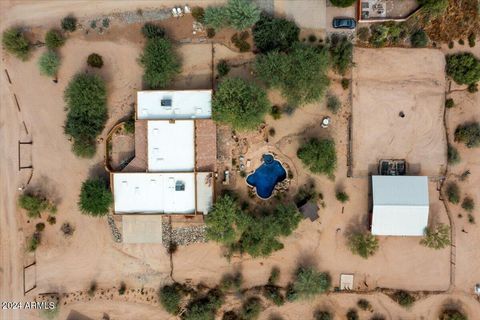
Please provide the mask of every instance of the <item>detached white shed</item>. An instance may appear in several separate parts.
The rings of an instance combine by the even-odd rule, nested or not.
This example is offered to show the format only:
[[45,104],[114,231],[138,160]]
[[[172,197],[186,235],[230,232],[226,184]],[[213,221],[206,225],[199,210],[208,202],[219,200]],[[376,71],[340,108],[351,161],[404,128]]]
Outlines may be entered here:
[[424,176],[372,176],[373,200],[373,210],[371,230],[373,235],[388,236],[422,236],[428,224],[429,208],[428,181],[428,177]]

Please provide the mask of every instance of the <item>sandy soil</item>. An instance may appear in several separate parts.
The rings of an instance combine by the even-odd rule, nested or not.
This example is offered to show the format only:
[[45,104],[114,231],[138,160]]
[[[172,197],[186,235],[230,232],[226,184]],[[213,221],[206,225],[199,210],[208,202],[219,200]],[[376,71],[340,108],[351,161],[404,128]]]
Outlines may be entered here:
[[[352,140],[353,176],[363,176],[376,170],[380,159],[405,159],[409,165],[409,174],[435,176],[442,175],[446,164],[446,138],[442,124],[443,120],[445,82],[444,68],[445,64],[444,56],[439,50],[423,49],[383,49],[377,50],[356,48],[354,53],[353,88]],[[404,117],[399,116],[402,111]]]

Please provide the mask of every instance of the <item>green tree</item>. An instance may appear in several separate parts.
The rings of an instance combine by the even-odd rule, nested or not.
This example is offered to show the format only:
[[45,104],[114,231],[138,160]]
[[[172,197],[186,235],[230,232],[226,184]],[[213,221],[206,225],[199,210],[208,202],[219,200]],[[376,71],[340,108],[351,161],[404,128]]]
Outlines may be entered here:
[[234,129],[241,130],[249,130],[254,129],[263,122],[264,117],[270,108],[270,104],[267,98],[266,92],[262,89],[254,84],[248,82],[239,78],[230,78],[221,82],[217,91],[213,99],[212,105],[213,113],[212,118],[216,121],[223,123],[230,124]]
[[[108,112],[106,104],[106,90],[104,81],[99,76],[81,73],[74,76],[68,85],[65,91],[64,96],[67,106],[67,118],[65,128],[65,133],[71,136],[74,140],[74,147],[91,152],[85,154],[92,155],[91,150],[95,150],[95,138],[103,129],[108,116]],[[82,153],[76,153],[78,156]]]
[[43,212],[48,211],[52,212],[56,212],[56,206],[44,197],[38,195],[25,193],[20,196],[18,202],[19,206],[27,211],[28,217],[33,218],[39,218]]
[[38,64],[40,71],[41,74],[52,77],[56,75],[58,71],[60,64],[60,59],[58,55],[53,51],[50,50],[45,52],[39,57]]
[[333,68],[337,72],[341,75],[345,75],[345,73],[352,64],[353,52],[353,44],[348,40],[347,36],[340,36],[335,34],[331,36],[330,54]]
[[244,30],[254,25],[260,18],[260,9],[253,3],[249,0],[229,0],[225,8],[228,22],[230,26],[237,30]]
[[475,83],[480,80],[480,61],[471,53],[459,53],[446,56],[446,63],[447,61],[446,69],[447,75],[451,77],[456,83],[461,84],[471,84]]
[[329,109],[332,113],[336,114],[341,107],[341,102],[336,95],[330,94],[328,94],[327,97],[327,109]]
[[93,179],[88,179],[83,182],[81,189],[80,196],[78,204],[80,209],[82,213],[96,217],[107,215],[113,200],[112,194],[107,185],[102,179],[95,178]]
[[182,291],[180,287],[177,283],[170,285],[166,285],[161,288],[159,292],[159,300],[164,309],[171,314],[175,315],[179,313],[180,309],[180,305],[183,295]]
[[206,234],[208,239],[216,241],[226,245],[232,244],[238,240],[241,230],[237,230],[236,224],[239,218],[243,213],[235,199],[227,195],[218,199],[213,206],[212,210],[205,216],[206,230]]
[[348,194],[346,192],[342,191],[338,191],[336,194],[336,198],[339,202],[344,203],[348,202],[349,198]]
[[205,296],[190,301],[186,308],[186,311],[182,314],[181,319],[184,320],[214,320],[215,318],[216,311],[220,308],[224,301],[224,297],[220,291],[215,289],[211,289]]
[[439,224],[433,228],[425,228],[424,238],[419,242],[424,246],[435,249],[440,249],[444,248],[450,244],[450,227],[445,224]]
[[331,0],[331,2],[334,6],[339,7],[343,7],[343,8],[352,6],[355,1],[356,0]]
[[2,44],[6,51],[14,55],[20,59],[24,61],[28,59],[30,51],[30,44],[23,32],[20,28],[11,28],[4,31],[2,37]]
[[230,67],[227,62],[228,61],[221,59],[217,64],[217,72],[219,76],[219,77],[223,77],[227,75],[230,71]]
[[255,63],[255,69],[260,79],[265,82],[268,86],[281,90],[282,94],[287,100],[288,104],[294,106],[299,106],[321,100],[329,83],[327,73],[329,62],[328,51],[298,43],[293,46],[291,51],[287,54],[281,52],[273,51],[266,54],[257,56]]
[[300,30],[296,24],[292,21],[287,19],[274,17],[268,14],[262,13],[258,22],[254,26],[252,30],[255,45],[258,50],[264,53],[275,50],[282,51],[284,52],[290,49],[298,40]]
[[262,306],[261,301],[258,297],[252,297],[247,300],[243,304],[241,309],[240,314],[243,320],[253,320],[258,319],[262,310]]
[[472,123],[468,123],[458,126],[455,131],[454,136],[455,141],[459,142],[463,142],[468,148],[471,148],[480,146],[480,125],[477,121]]
[[72,15],[68,15],[61,20],[61,26],[64,31],[74,32],[76,30],[77,18]]
[[379,247],[378,240],[375,236],[370,233],[362,232],[352,232],[348,237],[348,245],[352,253],[356,254],[366,259],[371,256],[375,254]]
[[194,19],[199,22],[202,23],[204,23],[204,16],[205,12],[204,8],[197,6],[195,7],[193,7],[191,13]]
[[143,81],[149,89],[160,89],[168,86],[176,75],[180,73],[181,67],[180,60],[171,44],[169,40],[158,37],[147,40],[140,62],[144,69]]
[[411,306],[412,306],[415,301],[415,297],[410,294],[409,292],[402,290],[398,290],[393,293],[392,298],[395,301],[400,305],[407,308]]
[[295,296],[299,299],[310,299],[319,294],[326,292],[330,288],[331,284],[331,278],[329,274],[325,272],[319,272],[311,267],[300,267],[297,271],[295,279],[293,285],[293,291],[295,292]]
[[451,145],[449,144],[448,143],[447,150],[447,156],[448,164],[453,165],[458,164],[461,160],[461,158],[457,149]]
[[314,138],[309,141],[301,145],[297,152],[297,156],[302,162],[311,172],[321,174],[325,174],[330,177],[333,177],[336,166],[337,156],[336,158],[335,144],[333,140],[329,139],[323,139],[319,140]]
[[45,43],[47,47],[47,48],[52,49],[52,50],[60,47],[64,45],[65,41],[65,39],[61,32],[55,29],[50,29],[46,34],[45,39]]
[[426,33],[423,29],[419,29],[412,34],[410,38],[410,41],[413,47],[417,48],[426,47],[428,43],[428,37]]
[[435,16],[441,15],[444,13],[448,6],[449,1],[447,0],[417,0],[417,1],[422,7],[422,11],[426,12],[428,14]]
[[228,15],[227,11],[225,7],[220,7],[216,6],[218,7],[208,7],[205,9],[204,16],[204,24],[218,31],[220,29],[224,28],[228,26]]
[[470,213],[474,210],[475,206],[475,204],[473,198],[469,197],[465,197],[462,203],[461,207],[465,210]]
[[347,312],[346,316],[347,320],[359,320],[359,318],[357,310],[353,309],[351,309]]

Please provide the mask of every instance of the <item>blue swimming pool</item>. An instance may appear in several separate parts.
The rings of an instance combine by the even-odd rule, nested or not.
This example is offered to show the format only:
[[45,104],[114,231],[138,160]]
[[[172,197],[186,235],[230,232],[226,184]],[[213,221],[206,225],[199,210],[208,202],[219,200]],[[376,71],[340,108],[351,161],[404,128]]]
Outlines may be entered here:
[[251,174],[246,178],[246,183],[255,188],[258,196],[263,199],[268,199],[272,194],[276,184],[284,180],[285,180],[287,174],[286,171],[282,165],[278,160],[275,160],[274,156],[270,154],[263,154],[263,164],[259,167]]

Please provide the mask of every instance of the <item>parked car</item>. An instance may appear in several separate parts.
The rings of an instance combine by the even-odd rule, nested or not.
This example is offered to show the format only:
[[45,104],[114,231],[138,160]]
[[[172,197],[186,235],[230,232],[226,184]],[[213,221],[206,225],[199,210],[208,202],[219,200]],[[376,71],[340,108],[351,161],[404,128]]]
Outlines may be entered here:
[[351,18],[334,18],[332,22],[332,24],[333,28],[344,29],[353,29],[356,27],[356,23],[355,19]]

